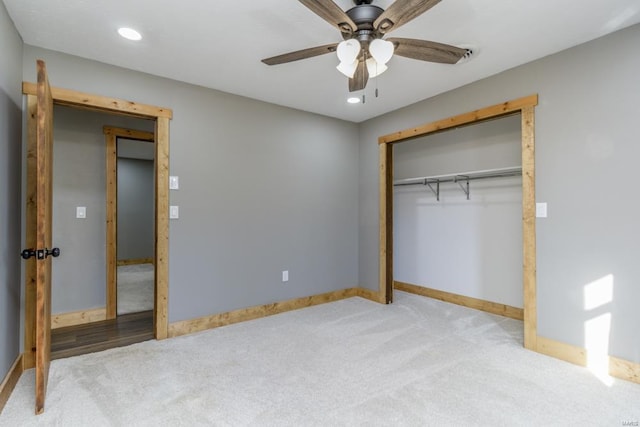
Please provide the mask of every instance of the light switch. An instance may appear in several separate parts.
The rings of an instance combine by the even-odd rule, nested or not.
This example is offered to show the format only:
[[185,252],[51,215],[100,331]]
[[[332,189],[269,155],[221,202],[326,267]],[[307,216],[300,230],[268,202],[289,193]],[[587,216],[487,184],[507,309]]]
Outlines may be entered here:
[[283,272],[282,270],[282,282],[287,282],[289,279],[289,272],[288,270],[284,270]]
[[546,218],[547,216],[547,203],[536,203],[536,217],[539,218]]
[[82,206],[78,206],[77,208],[76,206],[76,218],[86,219],[86,207]]
[[170,206],[170,219],[178,219],[179,217],[179,206]]
[[178,190],[179,188],[179,177],[177,176],[170,176],[169,179],[169,189],[172,190]]

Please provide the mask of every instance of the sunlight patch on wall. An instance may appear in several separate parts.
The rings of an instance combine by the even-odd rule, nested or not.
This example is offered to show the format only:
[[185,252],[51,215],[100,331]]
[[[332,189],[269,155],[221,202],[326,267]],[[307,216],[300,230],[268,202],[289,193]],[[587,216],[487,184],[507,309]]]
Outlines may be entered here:
[[592,310],[603,305],[610,303],[613,299],[613,275],[610,274],[584,286],[584,310]]
[[608,353],[609,347],[609,340],[611,320],[611,313],[605,313],[595,318],[585,321],[585,345],[587,353],[587,367],[600,381],[609,386],[613,386],[613,379],[609,374],[609,357]]
[[[601,381],[608,386],[612,386],[614,382],[613,378],[609,374],[609,343],[611,327],[611,313],[607,312],[585,321],[584,325],[586,354],[587,358],[587,368]],[[604,306],[613,302],[613,292],[614,276],[610,274],[584,286],[584,307],[585,311],[590,311]]]

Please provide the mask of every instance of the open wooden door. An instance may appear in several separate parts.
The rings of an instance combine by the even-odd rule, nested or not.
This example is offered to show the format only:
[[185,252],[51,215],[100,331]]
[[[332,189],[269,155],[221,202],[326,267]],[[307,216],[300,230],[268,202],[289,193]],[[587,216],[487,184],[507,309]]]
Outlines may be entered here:
[[35,354],[28,357],[34,357],[36,379],[35,398],[35,413],[43,413],[46,394],[50,362],[51,334],[51,256],[58,257],[60,250],[52,247],[52,163],[53,133],[52,126],[53,102],[44,61],[37,60],[37,96],[28,98],[29,109],[28,124],[30,134],[27,151],[27,232],[26,241],[29,248],[24,250],[21,255],[27,262],[26,270],[27,284],[27,298],[35,298],[35,309],[34,318],[35,324],[32,348],[35,347]]
[[[36,393],[36,414],[42,413],[44,409],[50,362],[51,336],[51,261],[49,248],[52,248],[52,193],[53,121],[53,101],[47,75],[45,63],[38,59],[37,66],[37,137],[36,154],[37,158],[36,189],[37,216],[36,223],[36,247],[41,249],[37,251],[36,260]],[[56,255],[55,250],[51,250],[51,255]]]

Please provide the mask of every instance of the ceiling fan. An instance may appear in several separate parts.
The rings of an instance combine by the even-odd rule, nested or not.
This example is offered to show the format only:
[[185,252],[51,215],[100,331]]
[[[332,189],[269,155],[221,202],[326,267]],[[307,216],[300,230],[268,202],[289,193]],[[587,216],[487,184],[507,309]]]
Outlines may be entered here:
[[397,0],[385,10],[372,4],[372,0],[353,0],[355,6],[345,12],[333,0],[298,0],[306,7],[339,30],[344,38],[343,42],[324,45],[287,53],[261,60],[268,65],[275,65],[313,57],[332,52],[336,52],[340,61],[337,69],[349,78],[349,92],[365,89],[369,77],[376,77],[387,69],[386,64],[393,54],[418,60],[448,64],[455,64],[462,58],[470,54],[470,50],[445,44],[423,40],[403,38],[383,38],[387,33],[398,28],[434,7],[441,0]]

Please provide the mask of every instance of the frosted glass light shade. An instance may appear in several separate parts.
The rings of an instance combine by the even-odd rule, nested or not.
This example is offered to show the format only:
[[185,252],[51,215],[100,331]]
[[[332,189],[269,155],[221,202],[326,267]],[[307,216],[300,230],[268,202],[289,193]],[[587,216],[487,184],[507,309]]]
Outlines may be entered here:
[[369,78],[373,78],[381,74],[389,68],[384,64],[378,63],[377,62],[374,58],[373,58],[369,58],[366,62]]
[[341,73],[350,78],[352,78],[355,73],[356,69],[357,69],[358,61],[354,60],[354,61],[350,63],[342,62],[336,67]]
[[360,53],[361,47],[360,42],[356,39],[348,39],[350,40],[345,40],[339,43],[337,49],[337,56],[341,63],[345,63],[349,64],[355,61],[358,57]]
[[393,43],[385,40],[379,39],[375,39],[370,43],[369,47],[369,51],[371,55],[376,61],[379,65],[382,64],[386,64],[390,60],[393,55],[394,51],[394,47]]

